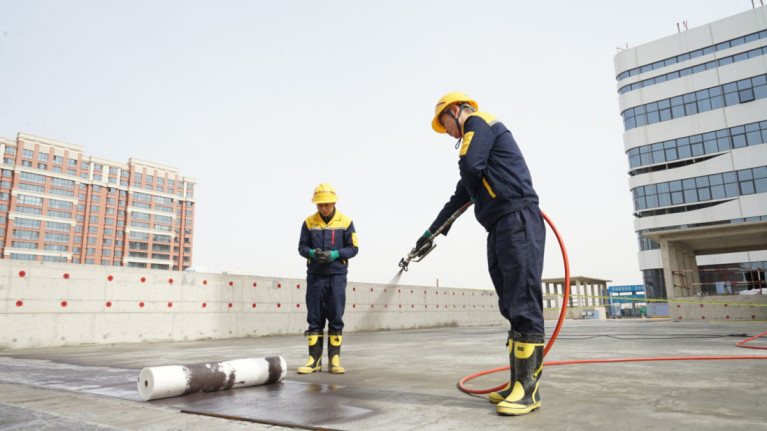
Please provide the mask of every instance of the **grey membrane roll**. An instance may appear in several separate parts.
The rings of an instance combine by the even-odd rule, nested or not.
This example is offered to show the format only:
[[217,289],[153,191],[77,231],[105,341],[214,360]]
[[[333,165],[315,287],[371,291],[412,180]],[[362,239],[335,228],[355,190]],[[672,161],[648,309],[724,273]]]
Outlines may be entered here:
[[287,372],[286,360],[280,356],[273,357],[240,359],[214,363],[203,363],[199,364],[150,367],[143,368],[139,374],[137,386],[140,397],[145,401],[185,395],[200,392],[210,392],[228,389],[276,383],[283,380]]

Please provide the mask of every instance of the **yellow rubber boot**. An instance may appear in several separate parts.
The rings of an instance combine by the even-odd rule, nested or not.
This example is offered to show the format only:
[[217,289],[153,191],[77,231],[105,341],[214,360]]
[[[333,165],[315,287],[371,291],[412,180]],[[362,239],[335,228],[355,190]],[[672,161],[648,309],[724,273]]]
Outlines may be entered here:
[[342,336],[341,331],[329,330],[328,349],[329,363],[328,367],[330,372],[334,374],[344,374],[345,370],[340,363],[340,355],[342,340]]
[[499,415],[523,415],[538,409],[541,405],[539,389],[539,382],[542,372],[544,334],[522,334],[514,332],[513,350],[514,362],[514,380],[511,392],[504,400],[497,404],[496,410]]
[[510,378],[509,382],[502,390],[495,392],[491,392],[488,396],[488,400],[492,403],[497,404],[504,400],[511,392],[512,384],[515,380],[514,375],[514,367],[513,344],[513,332],[509,331],[508,339],[506,343],[509,355],[510,369]]
[[298,374],[307,374],[315,372],[321,372],[321,365],[323,346],[323,330],[314,330],[312,331],[307,331],[308,338],[309,358],[306,365],[297,369]]

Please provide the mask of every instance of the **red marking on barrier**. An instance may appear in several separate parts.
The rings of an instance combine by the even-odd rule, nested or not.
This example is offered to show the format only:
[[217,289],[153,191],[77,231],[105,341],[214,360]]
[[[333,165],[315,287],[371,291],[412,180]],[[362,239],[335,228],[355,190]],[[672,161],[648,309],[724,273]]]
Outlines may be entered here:
[[387,292],[387,289],[385,287],[384,292]]
[[280,308],[281,308],[281,304],[279,303],[277,303],[277,307]]
[[66,307],[68,305],[67,301],[62,301],[60,305],[62,306],[60,307]]
[[167,306],[169,307],[167,308],[171,308],[173,305],[173,303],[172,302],[168,302]]
[[415,305],[411,304],[411,308],[414,308],[414,306]]
[[410,293],[413,294],[413,290],[410,290]]
[[278,283],[278,288],[281,288],[281,284]]
[[64,279],[69,279],[70,275],[68,273],[64,273],[63,276]]
[[464,310],[466,307],[465,303],[463,306]]
[[425,308],[428,308],[428,305],[425,305]]
[[424,290],[424,294],[427,294],[427,292],[428,291]]
[[753,318],[751,319],[755,319],[755,315],[750,316]]
[[257,287],[257,282],[254,282],[253,285],[253,287]]
[[403,305],[399,304],[399,308],[402,308],[402,306]]
[[202,304],[202,308],[206,308],[207,307],[207,303],[203,302]]
[[682,320],[682,316],[678,316],[678,320]]
[[23,271],[19,271],[18,275],[21,277],[25,277],[26,273],[26,272],[22,270]]
[[677,304],[677,308],[680,308],[680,304]]
[[203,280],[203,285],[207,285],[207,280]]
[[168,284],[172,284],[173,282],[173,278],[169,278],[168,282],[170,283]]
[[371,308],[374,308],[374,304],[371,304]]
[[229,286],[233,286],[233,281],[230,281],[229,284]]
[[370,288],[370,291],[372,292],[375,290],[372,288]]
[[19,300],[16,301],[16,306],[19,307],[23,306],[23,301]]
[[356,308],[356,304],[353,304],[353,308]]
[[437,291],[434,293],[437,295],[440,293]]
[[139,307],[143,308],[145,306],[144,302],[140,302],[139,305]]
[[252,306],[252,308],[256,308],[256,303],[253,303]]
[[112,280],[113,282],[113,276],[111,275],[110,274],[107,278],[107,280],[111,282]]
[[297,290],[298,289],[302,288],[301,287],[300,284],[296,285]]
[[704,305],[702,304],[700,304],[700,306],[702,309]]
[[729,305],[725,303],[724,306],[725,307],[727,307]]
[[356,291],[356,287],[353,287],[353,291]]
[[388,308],[388,304],[385,304],[385,308]]
[[146,277],[141,277],[140,282],[141,280],[141,284],[142,283],[146,282]]
[[704,315],[702,316],[700,317],[705,320],[705,315]]
[[462,292],[462,296],[466,295],[465,294],[465,292]]
[[401,293],[401,289],[398,289],[398,293]]
[[455,296],[455,292],[453,292],[452,295]]
[[112,306],[112,302],[111,301],[107,301],[106,303],[106,307],[108,308]]
[[232,303],[228,303],[228,307],[231,308],[232,308],[233,304]]
[[439,308],[439,305],[437,305],[436,308]]
[[728,315],[726,315],[726,319],[730,319],[730,316]]

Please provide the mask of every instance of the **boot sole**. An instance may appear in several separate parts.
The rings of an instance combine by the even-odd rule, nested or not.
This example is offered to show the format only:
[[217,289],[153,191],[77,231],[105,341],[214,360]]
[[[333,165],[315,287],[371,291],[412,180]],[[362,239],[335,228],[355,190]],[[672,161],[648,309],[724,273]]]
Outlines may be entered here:
[[496,410],[498,415],[507,416],[516,416],[531,413],[535,411],[540,408],[541,405],[540,402],[524,408],[504,408],[500,407]]

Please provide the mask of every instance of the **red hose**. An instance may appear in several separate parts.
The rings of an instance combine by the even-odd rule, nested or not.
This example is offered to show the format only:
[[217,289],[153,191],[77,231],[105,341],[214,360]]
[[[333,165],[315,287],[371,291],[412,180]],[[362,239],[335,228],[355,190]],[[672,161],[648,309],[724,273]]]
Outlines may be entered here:
[[[553,345],[560,331],[565,318],[570,290],[570,277],[569,262],[565,246],[554,224],[542,210],[541,212],[543,217],[557,238],[561,251],[563,259],[565,277],[562,308],[560,314],[556,327],[544,349],[544,357]],[[458,386],[461,391],[471,394],[484,394],[504,389],[507,384],[506,382],[497,387],[481,390],[465,388],[464,382],[482,375],[508,370],[511,367],[507,366],[491,370],[484,371],[465,377],[459,381]]]
[[[607,359],[578,360],[566,361],[544,362],[544,366],[575,364],[654,361],[691,360],[724,360],[747,359],[767,359],[767,356],[702,356],[700,357],[663,357],[641,358]],[[546,215],[542,213],[544,218],[551,228],[555,235],[559,243],[563,257],[565,272],[565,287],[563,299],[563,304],[557,325],[551,337],[544,350],[544,356],[546,355],[556,339],[564,320],[569,296],[570,279],[569,268],[569,263],[564,245],[555,227],[551,221]],[[496,387],[488,389],[469,389],[463,383],[480,376],[508,370],[511,367],[507,366],[499,368],[483,371],[464,377],[459,381],[458,386],[461,391],[471,394],[486,394],[504,389],[508,383],[507,381]],[[737,343],[737,347],[759,349],[763,349],[767,350],[767,347],[753,346],[746,346],[745,344],[750,341],[758,338],[767,335],[767,332],[760,334]]]

